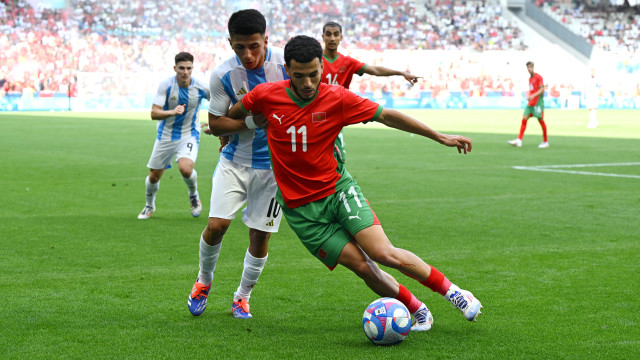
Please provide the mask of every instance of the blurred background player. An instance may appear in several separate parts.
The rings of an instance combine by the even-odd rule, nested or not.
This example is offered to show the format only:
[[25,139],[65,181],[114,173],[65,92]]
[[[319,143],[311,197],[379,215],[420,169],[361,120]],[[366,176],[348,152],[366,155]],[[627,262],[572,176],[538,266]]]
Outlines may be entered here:
[[157,135],[150,159],[147,165],[150,169],[149,174],[145,180],[146,192],[146,204],[137,219],[148,219],[155,212],[155,199],[159,186],[159,182],[166,168],[169,168],[174,154],[180,172],[188,188],[189,201],[192,217],[199,217],[202,209],[197,187],[197,173],[194,166],[198,153],[201,126],[198,117],[199,108],[203,99],[210,100],[210,93],[205,83],[192,77],[194,56],[186,52],[180,52],[175,57],[175,75],[161,82],[153,102],[151,113],[151,118],[159,121],[157,125]]
[[[340,85],[348,90],[354,74],[361,76],[367,74],[377,76],[403,76],[409,83],[412,87],[420,77],[413,75],[408,72],[404,71],[395,70],[379,66],[368,65],[349,56],[346,56],[338,52],[338,48],[343,37],[342,32],[342,26],[335,22],[327,22],[323,27],[322,39],[324,43],[323,58],[323,65],[322,82],[333,85]],[[337,154],[343,162],[346,160],[346,156],[344,138],[341,131],[336,140],[336,145],[341,154]]]
[[597,109],[599,104],[600,92],[600,85],[595,76],[595,70],[592,68],[590,76],[586,85],[585,94],[585,102],[588,109],[589,115],[588,128],[597,128],[599,124],[597,117]]
[[408,72],[404,71],[395,70],[379,66],[368,65],[349,56],[346,56],[338,52],[338,48],[343,38],[341,25],[335,22],[327,22],[323,27],[322,39],[325,45],[323,52],[323,65],[322,82],[334,85],[340,85],[348,89],[352,80],[354,74],[361,76],[365,74],[376,76],[403,76],[412,86],[421,78]]
[[508,141],[509,144],[518,147],[522,147],[522,140],[527,124],[528,119],[531,117],[537,118],[541,126],[543,134],[543,142],[537,146],[540,148],[548,148],[549,146],[547,135],[547,128],[544,119],[544,95],[545,87],[542,76],[539,74],[534,72],[534,63],[530,61],[525,64],[530,75],[529,82],[528,103],[524,110],[520,131],[517,139]]
[[[200,269],[198,277],[189,296],[188,307],[193,315],[199,315],[205,310],[215,267],[218,260],[223,237],[236,213],[246,204],[242,212],[242,220],[249,228],[249,247],[245,255],[242,278],[233,299],[232,312],[234,317],[244,319],[251,318],[249,299],[267,260],[269,239],[272,232],[277,232],[282,215],[275,198],[277,186],[272,172],[265,131],[260,129],[242,131],[231,136],[228,143],[221,150],[221,155],[213,176],[209,220],[200,239],[199,261]],[[235,12],[228,20],[229,43],[235,55],[227,59],[212,72],[210,83],[212,98],[209,109],[209,131],[216,136],[221,130],[217,119],[227,114],[230,105],[237,103],[258,84],[286,79],[282,49],[268,47],[265,17],[258,10],[248,9]]]
[[[259,85],[230,109],[228,115],[219,120],[228,124],[228,130],[256,127],[256,118],[261,126],[268,122],[267,134],[274,173],[278,183],[277,197],[289,225],[311,254],[332,270],[340,263],[362,279],[369,288],[380,296],[395,298],[402,302],[417,320],[411,331],[428,331],[434,319],[428,308],[392,276],[381,269],[377,263],[393,268],[443,296],[470,321],[475,321],[481,312],[482,304],[469,291],[461,289],[446,278],[443,274],[411,252],[393,246],[359,187],[344,166],[340,166],[331,149],[337,135],[344,126],[365,122],[376,121],[389,127],[423,136],[467,154],[472,145],[471,139],[462,136],[439,133],[418,120],[394,110],[387,109],[344,88],[321,83],[322,69],[322,47],[318,41],[302,34],[291,39],[285,47],[286,70],[291,80]],[[249,119],[250,113],[263,114]]]

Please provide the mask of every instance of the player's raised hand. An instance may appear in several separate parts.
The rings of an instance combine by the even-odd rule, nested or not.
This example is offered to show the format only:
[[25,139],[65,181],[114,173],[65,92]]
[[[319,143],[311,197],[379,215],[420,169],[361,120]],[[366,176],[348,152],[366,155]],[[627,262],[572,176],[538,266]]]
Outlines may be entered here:
[[472,140],[466,137],[458,135],[449,135],[443,134],[442,143],[443,144],[450,147],[457,147],[459,153],[465,152],[463,153],[466,154],[472,150]]
[[175,107],[174,111],[176,115],[180,115],[184,113],[185,109],[185,105],[183,104],[181,104]]
[[411,85],[412,86],[418,82],[418,79],[423,78],[420,76],[416,76],[408,72],[404,72],[404,77]]

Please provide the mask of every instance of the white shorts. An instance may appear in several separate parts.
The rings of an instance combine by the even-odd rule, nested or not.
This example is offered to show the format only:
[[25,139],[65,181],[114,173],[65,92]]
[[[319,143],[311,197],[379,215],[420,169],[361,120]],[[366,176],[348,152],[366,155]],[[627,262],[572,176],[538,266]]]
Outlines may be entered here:
[[166,140],[156,140],[147,167],[151,169],[163,169],[170,167],[173,156],[176,155],[176,161],[182,158],[187,158],[192,160],[195,164],[198,154],[199,142],[197,138],[193,136],[189,136],[179,140],[174,141]]
[[282,218],[281,208],[275,199],[277,185],[272,170],[256,169],[237,164],[221,156],[213,175],[209,217],[213,217],[225,219],[235,219],[236,214],[246,202],[246,207],[242,212],[242,221],[250,228],[266,232],[277,232]]

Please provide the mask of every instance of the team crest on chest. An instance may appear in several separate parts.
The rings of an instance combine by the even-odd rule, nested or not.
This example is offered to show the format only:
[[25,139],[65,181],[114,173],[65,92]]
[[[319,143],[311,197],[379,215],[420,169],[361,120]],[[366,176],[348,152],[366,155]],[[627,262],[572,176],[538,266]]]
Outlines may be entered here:
[[312,114],[312,122],[315,123],[326,121],[326,112],[317,112]]
[[339,70],[339,73],[343,73],[346,72],[346,66],[341,66]]

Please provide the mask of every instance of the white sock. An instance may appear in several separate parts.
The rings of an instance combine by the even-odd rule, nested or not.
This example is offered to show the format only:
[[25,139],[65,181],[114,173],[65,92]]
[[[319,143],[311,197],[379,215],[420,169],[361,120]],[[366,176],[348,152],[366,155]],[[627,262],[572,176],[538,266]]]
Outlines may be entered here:
[[267,260],[268,254],[263,258],[257,258],[251,255],[247,248],[244,261],[244,267],[241,282],[234,295],[234,301],[238,301],[241,297],[248,301],[250,297],[253,288],[257,282]]
[[197,195],[198,194],[197,189],[197,173],[195,169],[194,168],[191,175],[189,178],[183,177],[183,179],[187,186],[189,191],[189,196],[192,197]]
[[200,266],[199,274],[199,278],[198,282],[205,285],[209,285],[213,279],[213,272],[215,268],[219,255],[222,243],[212,246],[207,244],[201,235],[199,247],[199,268]]
[[146,206],[151,206],[149,207],[155,208],[155,200],[156,194],[159,189],[159,180],[158,182],[154,184],[149,181],[149,176],[147,176],[145,180],[146,194]]

